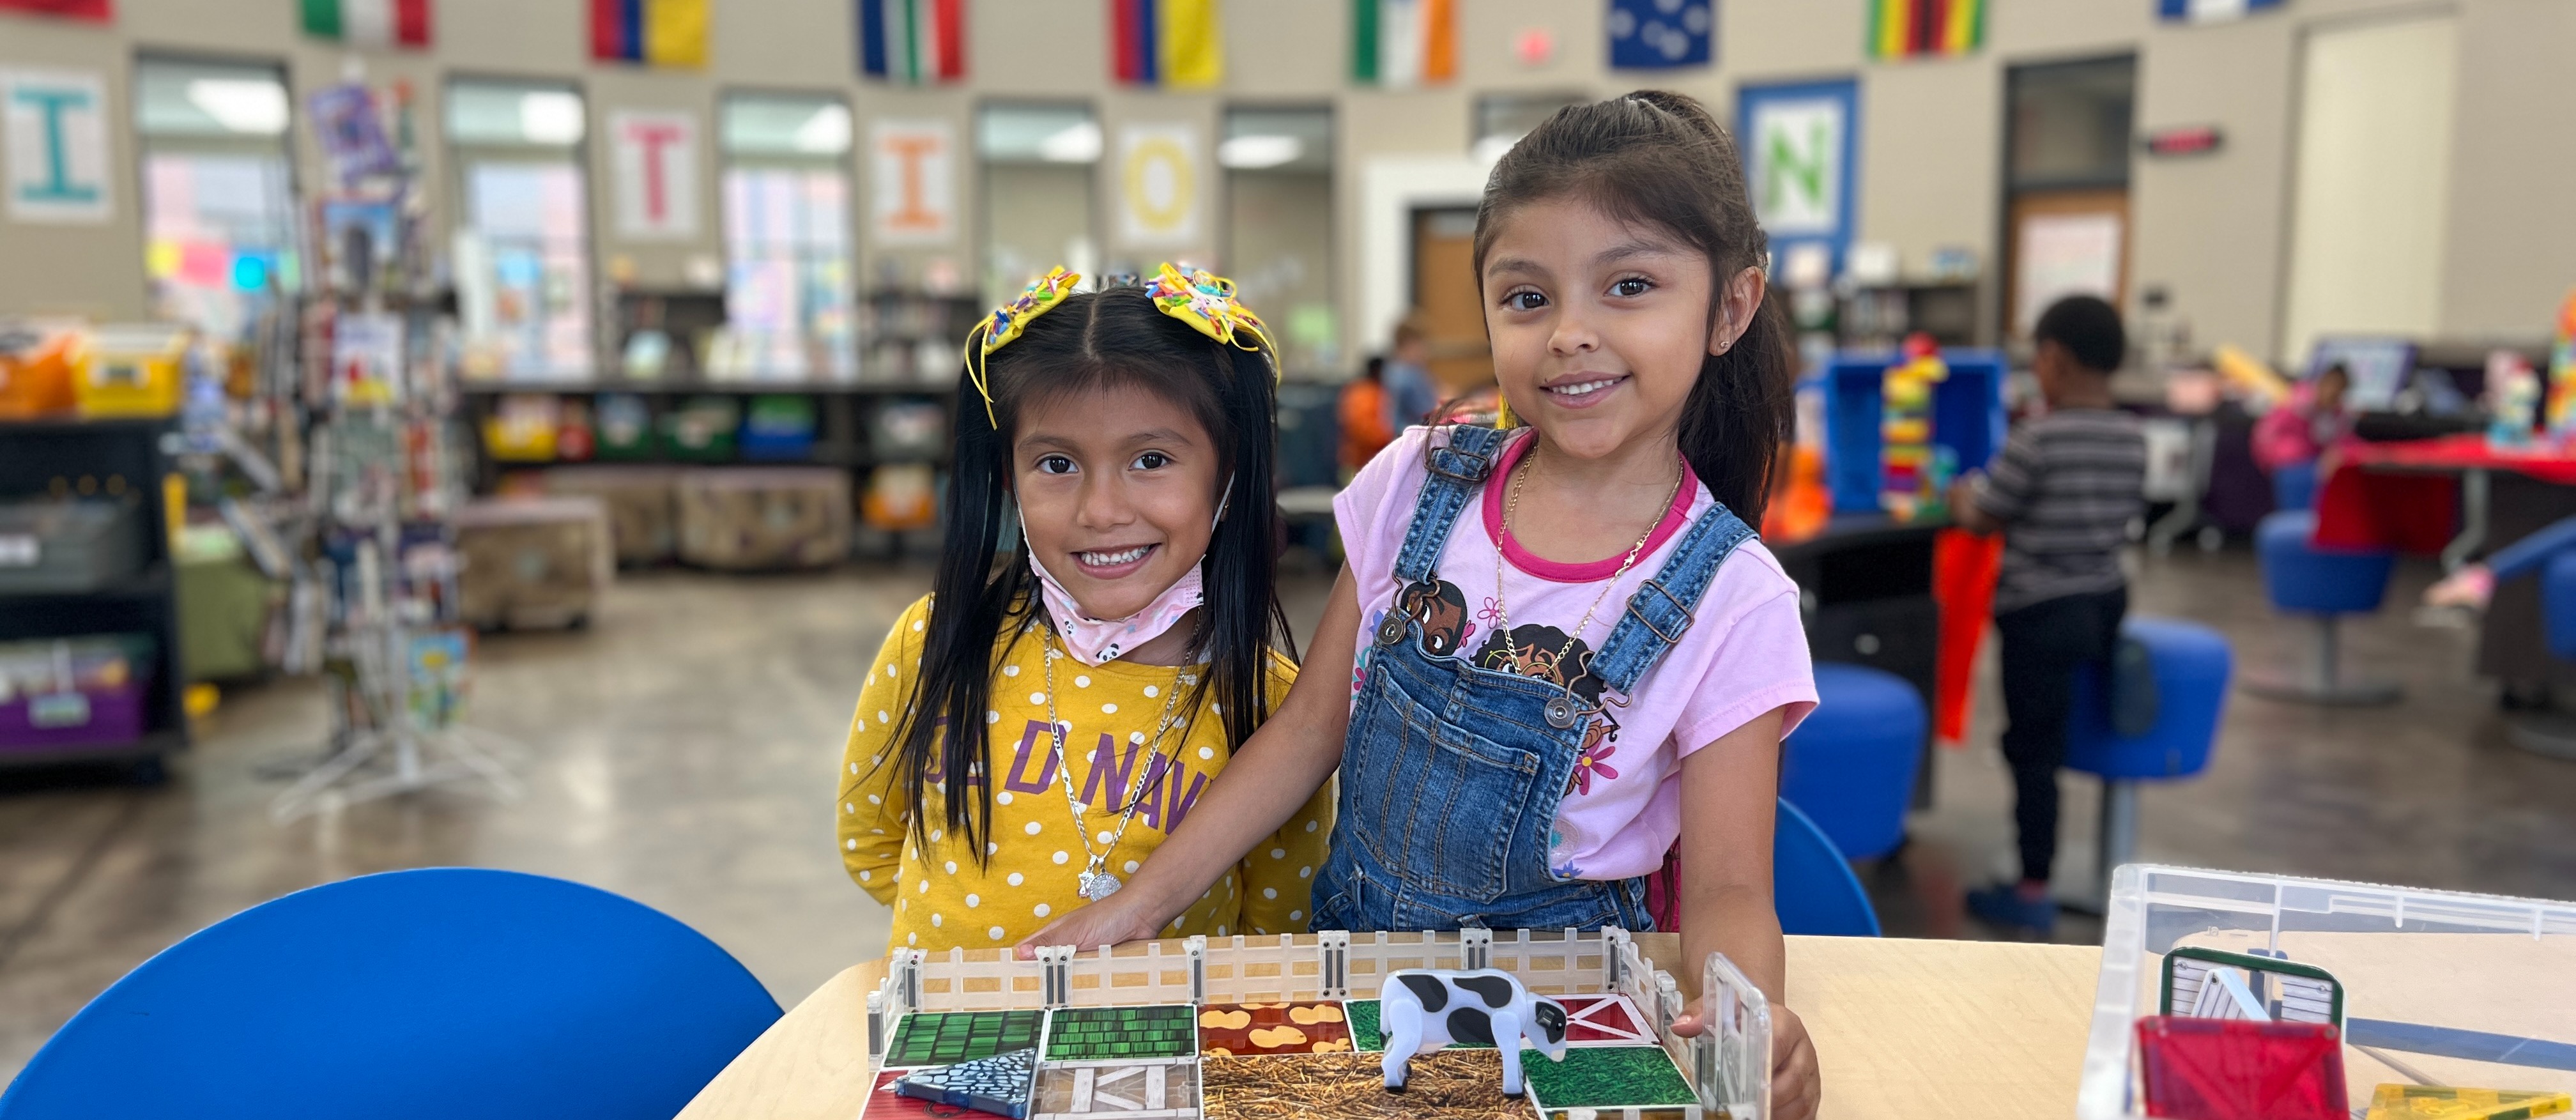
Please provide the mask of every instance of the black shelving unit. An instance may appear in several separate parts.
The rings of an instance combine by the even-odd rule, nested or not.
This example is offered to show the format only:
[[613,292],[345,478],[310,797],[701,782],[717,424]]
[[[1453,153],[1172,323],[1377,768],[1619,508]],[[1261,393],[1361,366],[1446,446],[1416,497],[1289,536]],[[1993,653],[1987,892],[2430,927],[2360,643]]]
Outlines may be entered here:
[[162,481],[170,469],[163,445],[175,425],[166,419],[0,421],[0,498],[124,493],[139,504],[146,560],[140,573],[81,593],[0,593],[0,642],[115,634],[145,634],[153,640],[142,738],[128,743],[89,745],[44,752],[0,751],[0,766],[86,761],[123,761],[156,768],[162,757],[189,744],[181,698],[184,682],[179,657],[178,612]]

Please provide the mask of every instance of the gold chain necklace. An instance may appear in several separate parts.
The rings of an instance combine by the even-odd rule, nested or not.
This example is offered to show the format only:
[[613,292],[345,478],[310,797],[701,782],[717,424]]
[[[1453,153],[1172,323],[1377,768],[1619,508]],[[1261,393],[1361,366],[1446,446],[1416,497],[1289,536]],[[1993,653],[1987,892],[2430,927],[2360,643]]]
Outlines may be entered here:
[[[1186,671],[1177,672],[1140,768],[1117,825],[1104,849],[1095,850],[1084,817],[1088,807],[1077,798],[1070,774],[1070,762],[1063,749],[1068,728],[1057,716],[1054,663],[1061,654],[1053,640],[1052,631],[1042,626],[1043,668],[1048,723],[1057,770],[1075,828],[1088,858],[1084,869],[1078,876],[1078,894],[1093,903],[1113,895],[1123,884],[1106,867],[1142,802],[1142,792],[1147,781],[1156,775],[1161,740],[1171,724],[1173,708],[1183,687],[1197,683],[1194,675]],[[1092,759],[1095,770],[1106,764],[1096,749]]]
[[[1503,570],[1508,561],[1505,552],[1523,483],[1535,462],[1535,446],[1514,473],[1495,546],[1496,576],[1495,606],[1499,633],[1509,649],[1511,629],[1505,600]],[[1591,623],[1600,603],[1637,561],[1654,532],[1678,496],[1686,472],[1677,470],[1673,485],[1644,532],[1626,553],[1616,571],[1606,580],[1575,629],[1569,635],[1565,651],[1569,655]],[[1582,713],[1574,697],[1574,686],[1580,676],[1565,681],[1565,695],[1547,701],[1543,714],[1548,723],[1559,730],[1572,729]]]

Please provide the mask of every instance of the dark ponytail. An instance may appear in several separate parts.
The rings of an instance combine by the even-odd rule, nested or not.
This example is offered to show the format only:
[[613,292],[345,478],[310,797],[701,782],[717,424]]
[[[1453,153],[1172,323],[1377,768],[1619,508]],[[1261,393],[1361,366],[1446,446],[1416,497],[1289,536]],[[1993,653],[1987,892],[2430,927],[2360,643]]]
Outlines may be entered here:
[[1048,625],[1028,563],[999,553],[1009,502],[1011,437],[1025,408],[1058,396],[1133,387],[1154,393],[1187,410],[1208,431],[1232,479],[1202,565],[1209,593],[1186,662],[1206,664],[1184,707],[1194,717],[1209,696],[1219,704],[1230,750],[1241,746],[1268,715],[1268,673],[1274,649],[1293,660],[1296,650],[1274,588],[1280,536],[1276,519],[1274,355],[1223,345],[1155,308],[1142,286],[1076,294],[1028,324],[1020,337],[990,356],[985,372],[993,393],[992,414],[970,380],[962,376],[954,403],[954,455],[946,499],[946,526],[922,652],[894,738],[896,775],[916,842],[927,844],[930,786],[939,786],[941,826],[964,843],[980,866],[986,862],[992,802],[988,713],[994,673],[1031,625]]
[[[1766,265],[1767,241],[1750,204],[1744,167],[1733,140],[1699,102],[1683,94],[1652,90],[1559,110],[1506,153],[1492,170],[1479,207],[1473,250],[1478,278],[1503,220],[1520,207],[1552,198],[1580,197],[1618,220],[1659,228],[1710,259],[1714,284],[1708,327],[1715,328],[1729,281],[1743,269]],[[1793,334],[1777,293],[1767,288],[1761,304],[1727,352],[1703,358],[1699,379],[1687,397],[1677,433],[1680,449],[1710,493],[1739,516],[1758,526],[1765,510],[1778,449],[1793,431],[1793,384],[1797,362]]]

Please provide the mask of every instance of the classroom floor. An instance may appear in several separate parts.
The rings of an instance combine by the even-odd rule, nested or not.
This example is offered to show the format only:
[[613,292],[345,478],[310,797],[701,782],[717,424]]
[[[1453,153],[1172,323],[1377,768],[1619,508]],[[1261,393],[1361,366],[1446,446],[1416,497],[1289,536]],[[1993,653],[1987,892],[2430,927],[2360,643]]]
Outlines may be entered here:
[[[882,952],[887,914],[843,877],[832,849],[829,792],[850,703],[888,622],[927,586],[926,566],[796,577],[733,578],[673,572],[625,576],[588,632],[487,639],[470,720],[525,744],[514,765],[528,792],[514,803],[449,792],[375,803],[278,826],[267,813],[289,770],[312,755],[324,728],[319,688],[289,681],[232,694],[165,785],[134,788],[105,775],[0,773],[0,1076],[12,1075],[59,1024],[119,975],[187,933],[261,900],[346,876],[419,865],[478,864],[563,876],[620,892],[671,913],[733,951],[789,1006],[844,966]],[[2202,779],[2145,792],[2142,859],[2556,898],[2576,897],[2576,765],[2522,754],[2505,743],[2491,688],[2470,675],[2471,631],[2422,628],[2396,607],[2346,629],[2349,665],[2407,686],[2401,706],[2375,710],[2316,709],[2233,696],[2214,763]],[[1969,748],[1939,753],[1936,806],[1911,820],[1909,845],[1883,866],[1864,869],[1891,936],[1990,937],[1961,911],[1961,891],[2009,869],[2008,777],[1992,744],[2000,721],[1989,655]],[[2133,600],[2139,613],[2197,618],[2225,631],[2245,667],[2287,663],[2305,636],[2264,605],[2250,554],[2238,549],[2141,562]],[[2060,878],[2079,890],[2092,859],[2094,782],[2068,776]],[[1293,577],[1289,611],[1302,632],[1319,612],[1328,578],[1311,572]],[[2407,605],[2433,573],[2421,564],[2402,569],[2389,602]],[[2099,925],[2070,916],[2056,939],[2092,943]]]

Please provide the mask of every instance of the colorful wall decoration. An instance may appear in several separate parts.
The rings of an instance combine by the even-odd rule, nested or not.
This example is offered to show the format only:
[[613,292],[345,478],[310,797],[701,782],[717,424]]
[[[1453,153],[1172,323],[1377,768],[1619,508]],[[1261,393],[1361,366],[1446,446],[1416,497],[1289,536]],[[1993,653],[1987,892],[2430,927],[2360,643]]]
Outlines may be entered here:
[[1842,80],[1746,87],[1739,90],[1737,130],[1757,217],[1770,234],[1774,260],[1786,260],[1803,245],[1821,246],[1829,256],[1831,271],[1838,271],[1853,233],[1858,119],[1856,81]]
[[1118,81],[1133,85],[1193,89],[1214,88],[1222,83],[1226,67],[1220,0],[1108,0],[1112,75]]
[[1457,76],[1457,0],[1352,0],[1352,77],[1359,84],[1399,88],[1448,82]]
[[1610,66],[1617,69],[1665,69],[1708,66],[1714,57],[1715,0],[1608,0],[1605,27]]
[[857,16],[861,70],[866,76],[900,84],[913,85],[960,82],[966,75],[965,46],[966,0],[859,0]]
[[1958,56],[1973,52],[1983,46],[1986,0],[1871,0],[1867,52],[1875,59]]
[[712,0],[590,0],[591,55],[594,60],[631,62],[660,67],[702,68],[707,62]]

